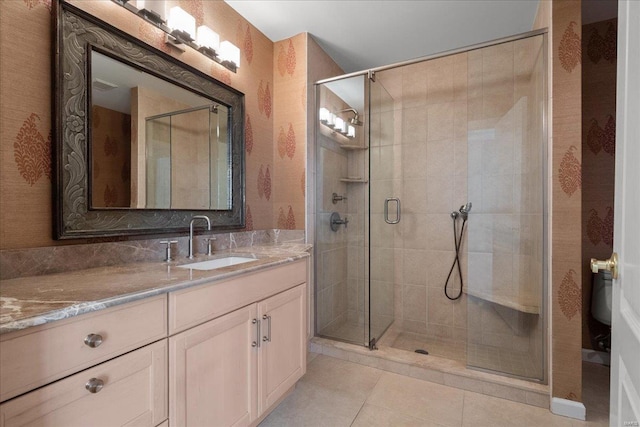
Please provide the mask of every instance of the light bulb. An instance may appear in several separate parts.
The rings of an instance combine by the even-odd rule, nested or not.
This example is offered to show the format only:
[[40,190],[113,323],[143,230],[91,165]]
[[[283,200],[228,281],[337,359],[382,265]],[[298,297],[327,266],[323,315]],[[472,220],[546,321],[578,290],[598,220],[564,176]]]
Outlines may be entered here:
[[219,55],[222,60],[231,62],[235,64],[237,68],[240,68],[240,49],[228,41],[223,41],[220,45],[220,53]]
[[200,46],[212,49],[217,52],[220,47],[220,39],[218,33],[217,33],[208,27],[204,25],[197,27],[197,34],[196,43]]
[[172,30],[177,30],[186,33],[192,39],[190,40],[195,40],[196,34],[196,22],[195,18],[178,6],[175,6],[170,9],[168,25]]

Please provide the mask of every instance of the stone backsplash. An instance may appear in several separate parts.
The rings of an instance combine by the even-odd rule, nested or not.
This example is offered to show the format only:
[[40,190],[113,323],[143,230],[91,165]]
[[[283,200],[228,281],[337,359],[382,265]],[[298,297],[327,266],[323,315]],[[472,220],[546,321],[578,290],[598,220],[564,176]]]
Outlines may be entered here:
[[[162,262],[165,258],[165,244],[159,243],[167,239],[178,241],[173,247],[173,258],[187,257],[188,236],[177,237],[161,237],[142,240],[131,240],[119,242],[91,243],[74,245],[5,250],[0,251],[0,280],[29,276],[33,276],[137,262]],[[213,247],[214,252],[230,249],[259,245],[265,245],[306,241],[304,230],[290,230],[268,229],[252,231],[208,234],[198,234],[194,239],[194,253],[199,254],[207,252],[205,238],[215,236]]]

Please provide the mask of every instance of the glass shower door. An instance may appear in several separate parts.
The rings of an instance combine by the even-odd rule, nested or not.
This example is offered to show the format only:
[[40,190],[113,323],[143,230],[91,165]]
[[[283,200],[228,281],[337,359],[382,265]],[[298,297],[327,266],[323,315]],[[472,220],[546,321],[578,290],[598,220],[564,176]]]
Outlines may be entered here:
[[365,76],[361,75],[318,84],[316,90],[318,121],[316,125],[315,179],[315,263],[316,335],[360,345],[368,345],[368,334],[367,265],[365,238],[367,191],[368,136],[365,115]]
[[394,157],[397,153],[394,129],[394,100],[382,84],[374,78],[368,80],[369,90],[369,159],[368,166],[369,188],[367,249],[369,262],[367,295],[368,305],[368,346],[372,348],[394,321],[395,268],[398,240],[398,228],[401,227],[402,211],[400,194],[402,183],[396,169],[399,164]]

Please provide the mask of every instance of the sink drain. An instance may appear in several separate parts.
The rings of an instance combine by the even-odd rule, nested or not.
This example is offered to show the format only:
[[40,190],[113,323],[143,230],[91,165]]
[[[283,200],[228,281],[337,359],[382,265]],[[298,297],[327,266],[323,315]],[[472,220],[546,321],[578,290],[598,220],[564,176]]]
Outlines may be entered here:
[[427,355],[429,354],[428,351],[427,351],[423,349],[416,349],[415,352],[421,354]]

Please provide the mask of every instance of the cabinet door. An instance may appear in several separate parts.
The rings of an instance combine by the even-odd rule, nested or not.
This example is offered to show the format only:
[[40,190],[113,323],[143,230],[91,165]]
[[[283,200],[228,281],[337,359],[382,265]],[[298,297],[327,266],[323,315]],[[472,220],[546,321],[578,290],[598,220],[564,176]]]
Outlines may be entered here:
[[170,354],[169,384],[170,394],[170,426],[241,426],[248,425],[257,417],[257,355],[258,347],[252,347],[252,343],[258,341],[256,318],[256,305],[254,304],[218,318],[169,338]]
[[269,298],[258,304],[258,311],[261,322],[261,348],[259,354],[259,366],[260,414],[272,405],[306,373],[306,285],[303,284]]
[[[156,426],[167,418],[167,343],[165,339],[66,378],[6,402],[0,405],[0,427],[18,426],[102,426],[106,427],[123,426]],[[90,384],[102,384],[90,392],[86,388]]]

